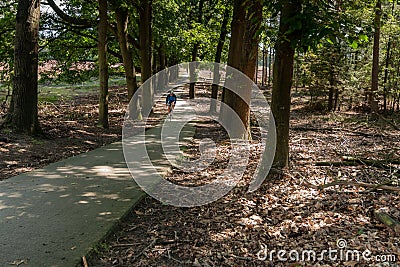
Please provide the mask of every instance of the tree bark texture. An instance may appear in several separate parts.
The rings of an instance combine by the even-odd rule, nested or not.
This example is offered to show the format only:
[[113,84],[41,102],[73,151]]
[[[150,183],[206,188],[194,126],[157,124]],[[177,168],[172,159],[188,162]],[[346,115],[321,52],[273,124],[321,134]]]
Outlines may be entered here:
[[134,67],[132,53],[131,53],[127,36],[128,36],[127,30],[128,26],[128,12],[121,8],[117,8],[115,14],[116,14],[117,28],[117,33],[119,45],[121,52],[125,73],[127,85],[128,93],[129,100],[137,90],[136,72]]
[[99,14],[98,37],[99,76],[100,83],[99,106],[99,119],[98,124],[100,127],[107,128],[109,127],[108,114],[108,103],[109,99],[108,84],[108,79],[109,73],[108,73],[107,50],[107,38],[108,16],[107,14],[108,8],[107,0],[99,0]]
[[[241,0],[235,0],[231,27],[231,37],[228,60],[228,65],[246,74],[250,79],[254,79],[255,70],[257,58],[257,54],[259,39],[256,33],[260,27],[262,16],[261,0],[248,2],[245,6]],[[223,102],[232,108],[239,116],[244,126],[244,130],[232,124],[233,137],[251,139],[250,128],[250,109],[249,105],[251,96],[251,85],[247,84],[242,86],[242,90],[241,95],[245,98],[243,99],[229,89],[224,88],[223,97]],[[222,107],[221,112],[221,116],[223,120],[230,121],[225,110]],[[239,132],[243,130],[245,132]]]
[[[216,51],[214,62],[219,63],[221,62],[221,59],[223,48],[228,31],[227,27],[230,15],[230,10],[226,7],[224,14],[223,20],[221,24],[220,34],[217,46]],[[219,65],[215,64],[214,66],[213,75],[213,82],[212,89],[211,98],[217,100],[219,87],[218,84],[220,81]],[[210,112],[215,114],[216,110],[216,101],[211,101],[210,108]]]
[[379,46],[380,39],[381,17],[382,12],[381,5],[381,0],[377,0],[375,9],[374,28],[374,34],[373,55],[372,78],[371,90],[369,96],[369,104],[372,112],[378,112],[378,102],[376,96],[378,90],[379,74],[379,56],[380,44]]
[[[197,12],[197,23],[202,23],[203,18],[203,14],[204,0],[199,0],[199,4]],[[197,57],[200,44],[200,42],[196,42],[193,46],[192,52],[191,55],[191,61],[197,61]],[[190,99],[194,99],[195,97],[195,82],[191,82],[189,85],[189,97]],[[190,76],[191,76],[190,80],[192,81],[196,79],[196,73],[194,73],[194,65],[190,65],[193,66],[190,70]]]
[[10,125],[20,131],[34,134],[39,131],[38,112],[38,46],[38,38],[40,14],[40,0],[19,0],[16,18],[16,30],[14,42],[14,66],[13,89],[10,109],[9,110],[7,121]]
[[[151,32],[152,26],[152,0],[140,0],[139,13],[140,20],[139,25],[139,37],[140,47],[141,69],[141,82],[142,84],[151,77],[152,73],[152,36]],[[148,87],[148,90],[142,91],[142,105],[143,111],[151,110],[154,93],[151,86]]]
[[295,16],[301,11],[301,0],[288,0],[283,3],[280,19],[278,38],[275,48],[275,60],[273,68],[273,84],[271,108],[275,119],[277,138],[276,150],[274,160],[274,166],[280,168],[288,167],[289,161],[289,119],[290,117],[291,89],[293,78],[293,74],[294,56],[295,50],[291,43],[294,40],[299,37],[294,32],[287,34],[290,28],[288,21]]

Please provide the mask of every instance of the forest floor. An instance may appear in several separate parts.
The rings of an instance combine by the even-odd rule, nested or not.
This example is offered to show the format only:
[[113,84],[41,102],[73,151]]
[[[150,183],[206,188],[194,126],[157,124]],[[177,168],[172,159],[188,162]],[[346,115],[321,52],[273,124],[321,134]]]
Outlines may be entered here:
[[[42,167],[54,162],[85,152],[89,151],[104,145],[117,141],[121,139],[121,127],[126,105],[126,94],[122,91],[123,88],[115,86],[110,89],[110,125],[109,129],[104,129],[97,126],[97,120],[98,100],[96,94],[92,93],[82,94],[78,97],[61,101],[51,102],[39,102],[39,120],[43,134],[33,137],[16,133],[8,129],[0,129],[0,180]],[[0,110],[0,115],[5,116],[5,110]]]
[[[126,89],[122,86],[113,86],[109,88],[110,93],[109,102],[109,128],[105,129],[97,126],[98,110],[98,95],[92,90],[88,90],[85,94],[82,89],[78,96],[55,101],[39,101],[39,118],[42,134],[35,136],[29,136],[17,133],[8,129],[0,129],[0,180],[1,180],[48,165],[50,163],[74,156],[117,141],[121,141],[122,131],[122,126],[127,103],[128,105]],[[6,115],[6,109],[0,109],[0,119]],[[47,99],[52,100],[54,96],[52,95]]]
[[[89,266],[367,266],[400,266],[400,234],[398,229],[390,229],[374,218],[374,211],[382,212],[400,220],[400,199],[399,192],[364,186],[359,184],[383,184],[390,189],[398,189],[400,161],[400,132],[394,128],[400,124],[400,117],[398,113],[391,117],[392,122],[366,114],[351,112],[324,113],[312,111],[307,108],[307,97],[294,95],[290,139],[291,165],[289,171],[272,173],[258,190],[247,194],[248,183],[256,167],[260,152],[260,143],[255,132],[251,147],[251,159],[243,178],[236,187],[220,200],[200,207],[180,208],[165,205],[149,197],[143,200],[121,225],[120,229],[96,247],[89,261]],[[121,87],[112,87],[110,98],[110,129],[100,129],[96,125],[97,96],[92,93],[74,100],[54,103],[42,103],[40,109],[40,121],[45,134],[36,138],[21,136],[4,130],[0,131],[0,179],[4,179],[95,148],[121,139],[121,130],[126,96]],[[217,145],[217,156],[213,164],[199,175],[184,173],[175,168],[168,179],[178,184],[194,186],[207,183],[222,172],[229,159],[230,146],[223,128],[211,121],[204,121],[197,124],[196,135],[185,151],[186,157],[197,158],[199,141],[205,137],[213,139]],[[315,186],[339,181],[353,183],[353,185],[339,185],[323,188]],[[155,110],[155,114],[161,115],[165,111]],[[367,263],[361,253],[372,260]],[[350,156],[356,160],[346,161]]]

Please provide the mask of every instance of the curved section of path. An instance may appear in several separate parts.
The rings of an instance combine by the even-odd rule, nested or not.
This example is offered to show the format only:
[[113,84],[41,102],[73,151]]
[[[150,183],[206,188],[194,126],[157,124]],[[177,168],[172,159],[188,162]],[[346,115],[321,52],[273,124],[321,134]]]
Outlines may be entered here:
[[112,229],[112,228],[144,195],[131,177],[124,161],[121,143],[115,143],[72,158],[55,163],[36,171],[13,177],[0,183],[0,266],[11,266],[16,263],[22,266],[75,266],[88,251]]
[[[50,165],[42,169],[16,176],[0,182],[0,266],[31,266],[35,267],[44,266],[75,266],[81,262],[81,258],[85,255],[114,228],[113,227],[146,195],[131,178],[144,174],[133,170],[129,173],[123,154],[122,143],[118,142]],[[162,147],[160,143],[161,133],[161,127],[157,126],[146,131],[146,146],[149,157],[159,173],[166,174],[170,169],[170,165],[163,153]],[[183,135],[187,137],[194,134],[194,126],[189,126]],[[180,101],[178,105],[185,105],[185,101]]]

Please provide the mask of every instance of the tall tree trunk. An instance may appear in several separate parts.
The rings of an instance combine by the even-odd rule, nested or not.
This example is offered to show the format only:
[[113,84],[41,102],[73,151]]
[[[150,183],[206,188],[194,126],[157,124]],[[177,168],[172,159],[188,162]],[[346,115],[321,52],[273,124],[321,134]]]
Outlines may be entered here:
[[288,22],[300,12],[301,8],[301,0],[288,0],[283,3],[280,19],[279,33],[275,48],[276,55],[273,70],[273,84],[271,108],[275,118],[277,138],[276,150],[274,160],[274,166],[282,168],[287,167],[289,163],[289,121],[290,117],[291,89],[293,78],[293,72],[294,56],[295,50],[291,44],[291,42],[297,38],[296,33],[291,33],[287,34],[290,26]]
[[[159,67],[156,71],[161,73],[158,74],[158,85],[161,86],[166,86],[167,84],[167,79],[168,77],[166,67],[166,55],[165,51],[164,44],[160,44],[160,45],[157,49],[158,58],[159,62]],[[166,71],[163,71],[164,69]],[[163,72],[159,72],[161,71]]]
[[[128,98],[130,101],[129,109],[130,107],[130,114],[136,114],[131,119],[140,119],[140,106],[137,95],[134,95],[138,89],[137,84],[135,67],[134,66],[132,52],[131,52],[128,40],[128,22],[129,18],[127,10],[121,8],[117,8],[115,12],[116,16],[117,28],[117,32],[118,40],[123,62],[126,80],[128,93]],[[131,98],[134,97],[134,99]]]
[[269,49],[268,58],[268,86],[272,85],[271,84],[272,78],[272,62],[274,61],[273,56],[273,49],[270,45]]
[[[257,58],[257,53],[259,38],[256,33],[260,27],[262,16],[261,0],[259,0],[248,2],[245,6],[241,0],[235,0],[234,5],[233,16],[231,26],[232,29],[228,60],[228,65],[246,74],[250,79],[254,79]],[[243,99],[225,87],[223,94],[223,102],[232,108],[239,116],[245,128],[237,127],[233,125],[230,127],[233,131],[233,136],[239,138],[251,138],[250,129],[250,109],[248,103],[250,103],[251,93],[251,87],[248,85],[243,88],[242,96],[243,95],[245,99]],[[230,120],[226,111],[221,107],[221,115],[222,119],[228,122]],[[243,130],[245,132],[239,132]]]
[[261,26],[262,16],[262,7],[261,0],[250,1],[246,15],[246,27],[244,39],[243,54],[243,62],[242,71],[251,79],[255,82],[255,74],[257,69],[258,59],[258,51],[260,38],[258,32]]
[[376,7],[375,7],[374,30],[374,34],[373,55],[372,78],[371,91],[370,89],[369,100],[369,104],[372,112],[378,112],[378,102],[376,98],[377,90],[378,92],[379,72],[379,62],[380,38],[381,16],[382,12],[381,7],[381,0],[377,0]]
[[134,67],[132,54],[130,50],[128,39],[128,34],[127,30],[128,26],[128,12],[122,8],[118,8],[115,12],[116,16],[117,28],[117,32],[119,45],[123,61],[127,85],[128,93],[129,100],[137,90],[136,74],[135,67]]
[[[178,68],[173,68],[169,71],[169,75],[168,80],[169,82],[173,82],[177,80],[178,78]],[[168,62],[169,63],[168,66],[173,66],[179,63],[176,56],[171,56],[173,57],[169,59]]]
[[328,104],[328,111],[335,111],[337,106],[338,93],[337,82],[337,75],[335,69],[336,64],[338,64],[337,60],[338,60],[337,56],[335,55],[340,55],[340,48],[334,47],[332,47],[333,53],[329,55],[330,61],[329,59],[330,64],[329,79],[329,83]]
[[16,29],[14,43],[14,68],[13,89],[11,103],[6,122],[18,130],[32,134],[39,132],[38,111],[38,37],[40,13],[40,0],[19,0],[16,18]]
[[387,109],[387,93],[388,89],[387,84],[389,76],[389,71],[390,55],[391,45],[391,41],[390,36],[387,45],[386,57],[385,62],[384,81],[383,99],[384,103],[383,104],[385,112]]
[[[199,4],[197,12],[197,23],[201,24],[203,19],[203,14],[204,0],[199,0]],[[191,61],[197,61],[197,57],[200,44],[200,42],[196,42],[193,46],[193,48],[191,56]],[[191,82],[189,86],[189,98],[191,99],[195,98],[195,82]],[[190,80],[193,81],[196,79],[196,73],[194,73],[194,71],[195,65],[191,64],[190,73]]]
[[[151,77],[152,73],[152,46],[152,33],[151,35],[152,27],[152,0],[140,0],[139,15],[140,19],[139,28],[140,54],[141,60],[141,80],[142,84]],[[153,88],[151,86],[147,87],[149,90],[143,91],[142,107],[144,112],[150,111],[152,107],[153,100],[154,94]]]
[[265,83],[265,73],[266,75],[265,70],[266,67],[265,62],[266,56],[265,47],[265,43],[263,44],[262,55],[262,73],[261,82],[261,86],[264,87]]
[[108,100],[109,96],[108,89],[108,75],[107,48],[107,36],[108,18],[107,11],[108,9],[107,0],[99,0],[99,14],[98,37],[98,46],[99,68],[100,89],[99,104],[99,120],[98,124],[100,127],[109,128],[108,115]]
[[[385,63],[384,80],[383,101],[384,99],[384,110],[386,111],[387,109],[388,87],[387,85],[389,73],[389,66],[391,55],[391,44],[392,46],[391,36],[389,36],[389,39],[387,43],[387,47]],[[393,17],[394,13],[395,4],[394,0],[392,4],[391,14]]]
[[[221,24],[220,34],[217,46],[216,51],[214,62],[219,63],[221,62],[221,59],[223,48],[228,31],[227,27],[230,15],[230,11],[229,8],[225,8],[225,10],[223,20]],[[211,96],[212,99],[217,100],[219,87],[218,84],[220,81],[219,65],[218,64],[214,64],[213,75],[213,82]],[[215,113],[216,111],[216,101],[211,101],[210,108],[210,113]]]
[[[196,65],[194,64],[190,64],[189,67],[189,71],[190,79],[191,81],[195,81],[196,80],[196,76],[197,74],[195,73]],[[192,62],[197,60],[198,49],[199,47],[199,43],[195,43],[192,51],[191,60]],[[195,82],[191,82],[190,81],[189,90],[189,97],[190,99],[194,99],[195,97]]]

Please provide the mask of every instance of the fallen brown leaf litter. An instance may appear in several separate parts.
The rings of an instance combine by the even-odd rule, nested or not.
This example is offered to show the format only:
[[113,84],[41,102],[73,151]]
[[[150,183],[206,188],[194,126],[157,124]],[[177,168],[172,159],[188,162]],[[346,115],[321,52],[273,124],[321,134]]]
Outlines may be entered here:
[[[109,89],[110,93],[109,102],[109,118],[110,126],[108,130],[97,126],[98,120],[98,95],[94,93],[89,93],[78,97],[74,99],[61,99],[55,103],[47,102],[39,102],[39,119],[43,134],[35,137],[25,135],[16,133],[7,129],[0,129],[0,180],[4,179],[45,166],[51,163],[89,151],[107,144],[121,140],[122,125],[127,104],[127,97],[126,88],[119,86],[114,86]],[[149,124],[155,124],[164,111],[161,107],[157,107]],[[6,110],[0,110],[0,118],[5,115]]]
[[[259,140],[255,137],[251,144],[251,161],[241,181],[229,194],[215,202],[201,207],[183,208],[168,206],[148,197],[136,207],[121,226],[121,230],[116,232],[98,246],[89,261],[92,266],[399,266],[400,252],[400,242],[399,233],[383,224],[374,217],[374,212],[383,212],[398,221],[400,217],[400,198],[398,192],[352,185],[357,183],[382,184],[398,187],[399,177],[399,164],[391,164],[400,158],[398,132],[376,121],[367,121],[367,115],[350,113],[334,114],[309,114],[299,109],[295,109],[291,120],[292,128],[333,128],[329,130],[291,130],[291,168],[284,173],[275,172],[269,176],[260,189],[252,193],[247,193],[248,183],[256,167],[260,152]],[[217,157],[211,166],[197,174],[187,173],[175,168],[167,179],[180,185],[197,186],[210,182],[223,172],[229,159],[230,145],[226,140],[226,133],[218,124],[208,121],[197,123],[195,138],[184,150],[185,157],[193,160],[199,158],[198,143],[205,137],[213,139],[217,145]],[[341,161],[343,156],[388,162],[389,169],[361,164],[350,166],[317,166],[320,161],[328,162]],[[337,181],[348,181],[348,184],[322,188],[316,187]]]

